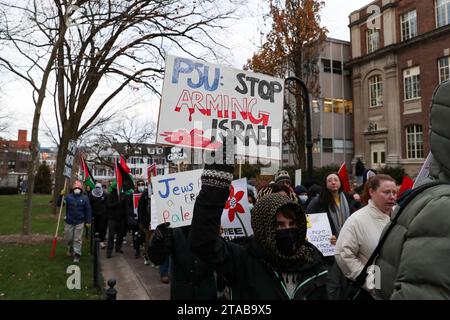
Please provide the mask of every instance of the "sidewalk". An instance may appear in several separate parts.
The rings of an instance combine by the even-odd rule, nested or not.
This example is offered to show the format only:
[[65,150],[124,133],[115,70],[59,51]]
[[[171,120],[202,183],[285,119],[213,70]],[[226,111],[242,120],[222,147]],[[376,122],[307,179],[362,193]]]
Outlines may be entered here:
[[112,258],[106,259],[106,249],[100,250],[100,262],[102,274],[105,281],[105,288],[108,288],[107,281],[112,278],[116,279],[117,300],[169,300],[170,296],[170,284],[162,284],[160,280],[158,269],[150,265],[145,266],[142,257],[136,259],[134,256],[134,250],[132,247],[131,239],[127,239],[128,243],[122,246],[123,254],[113,252]]

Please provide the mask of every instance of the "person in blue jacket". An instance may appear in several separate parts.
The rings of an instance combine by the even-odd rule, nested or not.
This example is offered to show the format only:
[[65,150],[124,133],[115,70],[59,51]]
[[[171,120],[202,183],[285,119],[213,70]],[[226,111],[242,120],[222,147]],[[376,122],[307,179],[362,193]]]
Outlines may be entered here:
[[[68,244],[67,256],[74,256],[73,262],[78,264],[82,253],[82,247],[83,231],[86,223],[86,227],[90,227],[92,214],[90,202],[88,197],[82,193],[82,185],[80,181],[75,181],[71,193],[64,199],[64,203],[66,206],[64,237]],[[62,197],[59,197],[57,205],[60,206],[62,201]],[[63,191],[62,195],[64,195]]]

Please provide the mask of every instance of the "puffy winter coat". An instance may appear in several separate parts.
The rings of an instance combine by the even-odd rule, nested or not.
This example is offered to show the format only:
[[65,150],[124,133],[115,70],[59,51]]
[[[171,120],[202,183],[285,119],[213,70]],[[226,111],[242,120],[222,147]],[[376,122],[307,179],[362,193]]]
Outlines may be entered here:
[[[92,215],[90,203],[89,198],[85,195],[82,194],[76,195],[70,192],[64,200],[66,206],[66,210],[65,221],[68,224],[75,225],[83,223],[91,223],[91,219]],[[57,205],[61,205],[61,200],[60,198]]]
[[450,129],[448,125],[450,118],[450,81],[446,81],[439,86],[435,92],[433,99],[430,118],[430,145],[433,158],[430,170],[430,178],[445,183],[427,189],[416,196],[406,206],[399,217],[397,223],[389,233],[375,262],[380,267],[381,275],[381,288],[376,292],[382,299],[450,299]]

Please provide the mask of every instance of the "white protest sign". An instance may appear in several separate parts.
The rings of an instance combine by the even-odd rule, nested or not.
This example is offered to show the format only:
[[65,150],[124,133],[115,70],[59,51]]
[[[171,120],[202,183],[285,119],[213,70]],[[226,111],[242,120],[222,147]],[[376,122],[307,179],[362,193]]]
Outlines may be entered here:
[[157,210],[156,207],[155,198],[152,194],[151,196],[150,211],[151,220],[151,224],[150,228],[151,230],[155,230],[159,223],[158,218]]
[[188,171],[171,174],[152,177],[152,183],[154,190],[154,196],[159,225],[160,223],[170,222],[171,227],[179,227],[191,224],[195,200],[201,189],[201,175],[204,170],[200,169],[198,170]]
[[427,157],[418,175],[414,181],[413,189],[419,185],[424,180],[429,176],[430,169],[433,158],[433,156],[431,152],[430,152]]
[[230,194],[225,206],[221,219],[221,225],[223,228],[223,232],[222,237],[226,240],[231,240],[235,238],[252,235],[253,231],[251,227],[251,217],[248,200],[247,189],[247,178],[243,178],[238,180],[234,180],[230,189]]
[[166,68],[157,131],[157,143],[192,147],[200,149],[215,150],[222,145],[222,139],[220,134],[230,129],[236,137],[236,155],[267,159],[281,160],[281,152],[284,94],[284,80],[264,75],[218,65],[211,64],[190,59],[168,55],[166,59]]
[[296,171],[295,169],[295,186],[301,185],[302,183],[302,171],[301,169],[297,169]]
[[326,213],[316,213],[307,215],[307,237],[308,241],[314,245],[325,256],[334,256],[335,246],[330,243],[330,239],[332,235],[331,228],[328,218]]
[[68,146],[67,155],[65,160],[65,164],[64,168],[63,175],[69,179],[71,179],[71,175],[75,156],[76,155],[77,147],[77,142],[74,140],[70,140]]

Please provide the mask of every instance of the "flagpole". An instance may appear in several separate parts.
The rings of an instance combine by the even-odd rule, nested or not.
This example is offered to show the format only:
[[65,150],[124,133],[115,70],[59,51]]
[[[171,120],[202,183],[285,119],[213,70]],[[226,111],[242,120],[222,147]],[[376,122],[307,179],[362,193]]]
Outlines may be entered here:
[[53,258],[54,256],[56,245],[60,222],[62,211],[64,203],[64,197],[65,191],[67,187],[67,182],[68,180],[66,176],[63,190],[64,192],[62,196],[60,209],[58,217],[56,230],[55,235],[53,241],[51,253],[50,258]]
[[117,163],[118,161],[116,157],[115,160],[115,168],[116,184],[117,193],[119,200],[120,198],[120,194],[119,187],[118,183],[119,185],[118,176],[118,170]]

